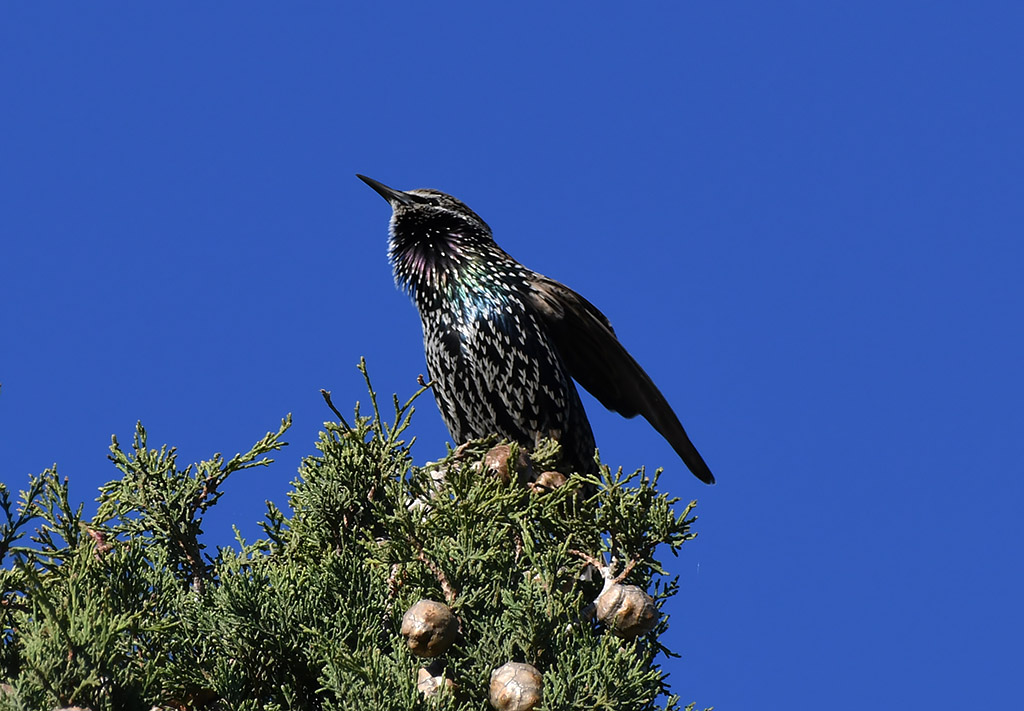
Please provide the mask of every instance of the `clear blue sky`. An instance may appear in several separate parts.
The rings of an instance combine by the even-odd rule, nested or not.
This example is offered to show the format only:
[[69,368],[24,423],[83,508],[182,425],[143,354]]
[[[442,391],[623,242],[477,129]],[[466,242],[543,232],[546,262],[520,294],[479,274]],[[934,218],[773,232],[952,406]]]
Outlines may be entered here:
[[[137,419],[189,461],[245,449],[291,411],[296,420],[279,463],[232,482],[208,529],[211,543],[229,541],[231,521],[252,537],[266,498],[284,505],[287,487],[328,413],[318,391],[327,387],[345,412],[365,394],[355,363],[365,355],[379,391],[409,395],[424,367],[418,318],[406,297],[395,291],[385,256],[387,205],[353,175],[358,171],[400,188],[433,187],[458,195],[490,223],[500,244],[522,262],[575,288],[600,307],[676,408],[720,482],[701,486],[645,422],[623,420],[587,400],[599,445],[610,464],[669,468],[663,484],[682,499],[699,498],[699,539],[669,564],[681,579],[670,643],[683,657],[666,662],[677,694],[720,709],[1014,708],[1020,703],[1024,588],[1022,511],[1024,229],[1024,4],[921,2],[554,3],[547,6],[437,3],[3,3],[0,13],[0,478],[13,488],[56,461],[81,501],[116,472],[106,458],[111,432],[128,442]],[[425,398],[413,423],[419,462],[442,455],[447,437],[433,404]]]

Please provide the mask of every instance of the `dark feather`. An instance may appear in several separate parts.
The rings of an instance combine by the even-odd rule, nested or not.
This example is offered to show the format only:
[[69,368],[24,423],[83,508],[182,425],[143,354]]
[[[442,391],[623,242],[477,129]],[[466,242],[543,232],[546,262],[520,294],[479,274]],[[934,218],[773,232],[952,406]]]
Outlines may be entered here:
[[586,299],[562,284],[538,274],[530,283],[530,295],[534,306],[548,326],[549,333],[572,377],[606,407],[627,417],[642,415],[672,446],[693,474],[706,483],[714,483],[714,476],[689,438],[675,413],[648,375],[619,342],[608,319]]

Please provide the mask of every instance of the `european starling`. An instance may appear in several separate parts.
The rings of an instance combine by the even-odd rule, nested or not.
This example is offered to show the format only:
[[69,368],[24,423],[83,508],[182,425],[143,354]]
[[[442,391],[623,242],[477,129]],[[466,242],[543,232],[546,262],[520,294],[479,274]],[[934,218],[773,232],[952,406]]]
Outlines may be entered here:
[[495,433],[532,449],[539,437],[552,436],[561,444],[565,461],[576,472],[594,473],[595,438],[573,381],[578,382],[608,408],[630,418],[641,414],[672,446],[693,474],[707,484],[715,479],[662,394],[618,340],[607,318],[589,301],[562,284],[526,268],[497,245],[486,222],[457,198],[432,189],[398,191],[368,177],[357,175],[391,204],[389,255],[397,285],[411,295],[421,317],[428,372],[435,382],[433,390],[443,419],[456,444]]

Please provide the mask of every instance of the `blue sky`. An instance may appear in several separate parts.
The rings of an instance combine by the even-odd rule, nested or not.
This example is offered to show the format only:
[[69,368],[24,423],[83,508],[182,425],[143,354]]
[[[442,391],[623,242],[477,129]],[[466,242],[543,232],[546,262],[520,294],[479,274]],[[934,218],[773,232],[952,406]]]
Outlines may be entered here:
[[[395,290],[385,256],[387,205],[353,175],[358,171],[400,188],[435,187],[461,198],[490,223],[501,246],[532,268],[567,283],[598,305],[677,410],[720,483],[700,486],[653,430],[587,403],[603,458],[626,468],[666,466],[665,488],[699,504],[699,539],[669,565],[682,579],[669,644],[684,656],[667,662],[675,692],[703,707],[812,709],[1010,707],[1019,703],[1024,575],[1021,564],[1022,443],[1024,101],[1021,94],[1023,5],[1005,2],[568,3],[503,11],[495,4],[226,3],[204,5],[5,3],[0,10],[0,235],[0,478],[14,488],[55,462],[81,500],[116,473],[106,456],[111,433],[128,442],[136,419],[188,461],[244,450],[290,411],[296,420],[278,464],[233,481],[208,527],[211,542],[227,542],[232,521],[253,537],[267,498],[284,505],[289,482],[329,413],[318,395],[326,387],[344,412],[365,395],[355,364],[365,355],[379,392],[409,395],[424,367],[418,318],[406,297]],[[448,434],[426,398],[413,423],[418,461],[440,457]]]

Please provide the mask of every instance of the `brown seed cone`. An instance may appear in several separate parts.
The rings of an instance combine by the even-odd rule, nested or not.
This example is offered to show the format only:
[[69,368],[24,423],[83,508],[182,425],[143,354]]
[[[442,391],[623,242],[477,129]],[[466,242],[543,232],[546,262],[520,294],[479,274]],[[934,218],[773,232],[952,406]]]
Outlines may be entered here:
[[516,462],[510,462],[511,449],[510,445],[501,444],[491,448],[484,456],[484,470],[490,472],[507,484],[511,481],[513,476],[519,484],[524,484],[533,479],[532,465],[526,453],[522,448],[518,448],[518,456]]
[[489,697],[492,707],[500,711],[531,711],[540,705],[543,697],[542,688],[542,675],[534,666],[525,663],[509,662],[493,671],[491,675]]
[[636,585],[613,584],[601,593],[596,602],[596,616],[603,623],[617,636],[630,640],[653,629],[661,615],[652,597]]
[[454,641],[458,630],[458,622],[447,605],[427,599],[423,599],[414,604],[404,615],[401,628],[402,635],[406,637],[409,649],[419,657],[435,657],[444,653]]
[[443,687],[454,689],[455,685],[454,681],[445,677],[443,673],[435,676],[427,668],[420,668],[418,671],[417,684],[417,690],[425,696],[430,697],[437,695]]
[[529,488],[536,493],[541,493],[553,490],[565,484],[567,480],[565,475],[556,471],[547,471],[540,474],[535,481],[529,484]]

